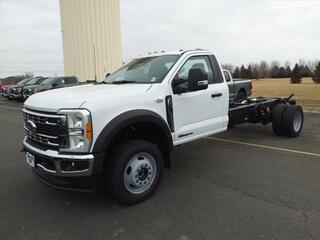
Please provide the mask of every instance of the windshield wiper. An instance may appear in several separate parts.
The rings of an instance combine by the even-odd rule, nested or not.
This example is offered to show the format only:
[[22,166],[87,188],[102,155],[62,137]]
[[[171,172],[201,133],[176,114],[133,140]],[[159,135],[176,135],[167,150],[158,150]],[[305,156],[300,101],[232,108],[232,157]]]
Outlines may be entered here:
[[121,80],[117,81],[113,81],[112,84],[125,84],[130,83],[134,83],[137,81],[131,80]]

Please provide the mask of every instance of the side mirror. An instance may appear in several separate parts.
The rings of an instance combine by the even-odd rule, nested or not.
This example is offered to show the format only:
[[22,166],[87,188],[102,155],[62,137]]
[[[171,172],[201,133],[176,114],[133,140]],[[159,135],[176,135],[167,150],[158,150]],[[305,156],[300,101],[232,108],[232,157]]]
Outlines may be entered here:
[[188,87],[189,91],[194,91],[206,89],[208,88],[208,74],[201,69],[199,68],[194,68],[189,70],[188,81]]
[[186,79],[184,79],[174,78],[172,82],[172,87],[174,95],[175,94],[180,94],[186,92],[188,88],[187,85],[188,80]]
[[105,75],[105,79],[106,78],[112,73],[108,73]]
[[53,83],[52,86],[52,88],[56,88],[57,87],[57,83]]

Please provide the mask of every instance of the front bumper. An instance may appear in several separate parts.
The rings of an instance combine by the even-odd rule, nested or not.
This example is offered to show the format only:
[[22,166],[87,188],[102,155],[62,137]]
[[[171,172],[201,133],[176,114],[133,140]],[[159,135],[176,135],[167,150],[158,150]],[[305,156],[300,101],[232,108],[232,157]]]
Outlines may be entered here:
[[27,98],[31,96],[31,94],[23,94],[23,99],[26,100]]
[[50,186],[55,188],[78,191],[95,191],[97,180],[103,169],[104,153],[89,154],[81,155],[60,154],[58,151],[46,149],[42,149],[39,147],[35,147],[26,137],[23,142],[24,151],[30,153],[34,156],[35,166],[32,170],[34,175],[40,180]]
[[14,100],[18,100],[22,99],[22,94],[21,93],[19,94],[9,94],[9,98]]
[[25,100],[32,95],[34,94],[30,92],[26,92],[28,93],[23,93],[23,99]]

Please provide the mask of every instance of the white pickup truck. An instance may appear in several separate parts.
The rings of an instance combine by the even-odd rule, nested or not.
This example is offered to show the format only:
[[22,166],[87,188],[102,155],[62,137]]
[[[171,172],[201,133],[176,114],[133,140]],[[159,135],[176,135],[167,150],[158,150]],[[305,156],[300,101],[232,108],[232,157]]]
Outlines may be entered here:
[[300,106],[295,106],[295,101],[288,98],[257,98],[234,102],[229,107],[229,91],[220,65],[212,52],[204,50],[186,50],[188,51],[167,52],[138,58],[125,65],[107,77],[103,82],[93,85],[85,85],[37,93],[28,98],[23,109],[25,137],[23,143],[26,160],[35,176],[44,183],[56,188],[83,191],[92,191],[96,189],[97,183],[104,182],[103,186],[109,189],[120,202],[127,204],[134,204],[149,198],[155,191],[160,182],[164,167],[169,169],[174,146],[227,130],[227,126],[245,122],[266,124],[272,122],[274,134],[294,137],[299,135],[303,124],[303,112]]

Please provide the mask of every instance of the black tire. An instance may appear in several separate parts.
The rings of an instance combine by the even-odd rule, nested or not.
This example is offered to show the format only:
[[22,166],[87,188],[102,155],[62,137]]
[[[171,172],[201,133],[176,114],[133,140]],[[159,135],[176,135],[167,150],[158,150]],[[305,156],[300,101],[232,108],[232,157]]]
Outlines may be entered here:
[[294,137],[298,137],[302,129],[303,125],[304,118],[303,111],[301,106],[293,105],[289,105],[283,115],[283,118],[281,124],[282,129],[285,136]]
[[245,100],[247,99],[247,95],[245,91],[244,90],[240,90],[237,95],[236,101],[237,100],[242,100],[240,101]]
[[[160,182],[162,176],[164,164],[163,158],[161,152],[158,147],[151,143],[143,140],[132,140],[118,146],[113,153],[111,157],[111,160],[107,174],[107,179],[110,191],[116,199],[122,203],[127,205],[131,205],[136,204],[145,200],[151,197],[157,188]],[[156,170],[154,179],[148,189],[141,193],[133,193],[128,190],[125,184],[125,175],[128,169],[126,170],[127,165],[132,158],[139,153],[147,153],[151,155],[155,160]]]
[[273,131],[275,135],[280,136],[284,135],[284,132],[281,125],[284,113],[288,106],[289,105],[284,104],[280,104],[273,107],[272,118],[272,125]]

